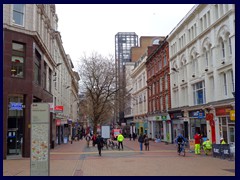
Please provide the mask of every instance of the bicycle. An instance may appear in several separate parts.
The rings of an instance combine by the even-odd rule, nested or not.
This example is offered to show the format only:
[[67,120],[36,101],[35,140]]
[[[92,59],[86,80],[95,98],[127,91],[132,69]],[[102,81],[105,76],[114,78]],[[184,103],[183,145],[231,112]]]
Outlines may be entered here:
[[179,157],[181,154],[184,158],[185,154],[185,142],[179,142],[177,143],[181,146],[178,146],[178,153]]

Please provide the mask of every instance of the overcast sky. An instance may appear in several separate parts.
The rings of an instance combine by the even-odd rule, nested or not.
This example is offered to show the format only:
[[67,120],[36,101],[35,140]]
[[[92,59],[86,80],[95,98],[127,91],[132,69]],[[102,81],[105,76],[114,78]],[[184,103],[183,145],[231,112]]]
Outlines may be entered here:
[[66,53],[70,55],[75,67],[81,56],[85,53],[89,55],[94,51],[106,56],[110,54],[115,55],[115,35],[119,32],[135,32],[139,38],[142,36],[167,36],[181,20],[190,10],[195,5],[191,4],[56,4],[56,12],[58,16],[58,30],[61,34],[64,48]]

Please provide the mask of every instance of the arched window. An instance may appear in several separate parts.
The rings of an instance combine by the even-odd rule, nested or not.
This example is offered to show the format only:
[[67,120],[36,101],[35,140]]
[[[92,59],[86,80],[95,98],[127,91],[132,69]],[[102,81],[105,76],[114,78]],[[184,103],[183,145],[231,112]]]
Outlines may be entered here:
[[222,54],[222,58],[225,58],[225,51],[224,42],[221,38],[221,49],[222,53],[220,54]]
[[227,95],[227,88],[228,90],[227,83],[227,78],[226,73],[223,73],[223,85],[224,95],[228,96]]

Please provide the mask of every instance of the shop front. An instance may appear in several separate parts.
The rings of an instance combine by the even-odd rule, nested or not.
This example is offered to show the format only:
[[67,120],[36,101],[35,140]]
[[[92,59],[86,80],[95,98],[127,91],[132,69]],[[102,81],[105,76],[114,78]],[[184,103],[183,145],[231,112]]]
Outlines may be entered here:
[[149,116],[148,119],[149,135],[150,135],[149,137],[153,139],[162,139],[163,124],[161,118],[161,116],[157,115],[153,116]]
[[217,143],[221,142],[220,141],[220,138],[223,137],[227,144],[235,144],[235,110],[230,106],[227,106],[223,107],[219,107],[215,109],[216,113],[216,115],[218,122],[218,127],[215,128],[218,128],[217,139]]
[[185,137],[187,137],[185,132],[184,129],[184,125],[183,116],[181,111],[177,111],[169,113],[170,115],[171,120],[172,124],[172,140],[174,141],[178,135],[179,133],[183,135]]
[[171,124],[171,120],[169,116],[170,115],[162,115],[161,117],[163,126],[162,131],[162,140],[169,143],[172,143],[172,133],[171,128],[172,130]]
[[22,146],[23,142],[24,124],[24,113],[23,109],[24,105],[23,104],[24,100],[24,96],[22,95],[19,95],[15,96],[9,96],[9,103],[8,116],[7,142],[7,155],[17,155],[22,156]]
[[197,133],[201,134],[203,138],[209,137],[207,135],[207,129],[205,115],[204,111],[201,109],[199,110],[189,111],[190,127],[190,139],[194,139],[194,135]]
[[137,135],[143,134],[147,134],[148,132],[148,124],[146,120],[142,119],[138,119],[136,122],[136,125]]

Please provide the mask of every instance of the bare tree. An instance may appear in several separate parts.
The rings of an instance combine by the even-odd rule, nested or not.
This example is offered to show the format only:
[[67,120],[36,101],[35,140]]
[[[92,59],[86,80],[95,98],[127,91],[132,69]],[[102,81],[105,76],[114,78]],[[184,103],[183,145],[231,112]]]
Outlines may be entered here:
[[81,87],[85,93],[85,99],[86,104],[84,104],[85,107],[81,106],[85,109],[85,114],[87,114],[90,120],[93,125],[93,130],[96,134],[98,124],[102,125],[101,124],[110,119],[111,119],[113,111],[114,98],[117,91],[115,83],[116,79],[114,69],[115,71],[114,58],[112,57],[104,57],[97,53],[92,53],[91,57],[84,56],[80,58],[81,65],[79,67],[79,72],[81,79],[81,83],[83,87]]

